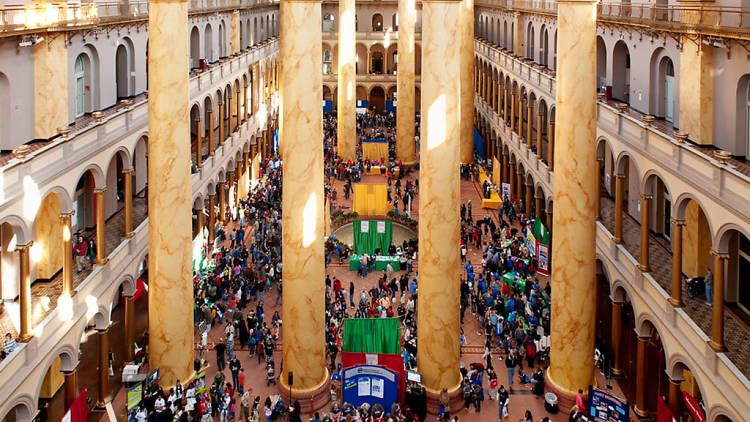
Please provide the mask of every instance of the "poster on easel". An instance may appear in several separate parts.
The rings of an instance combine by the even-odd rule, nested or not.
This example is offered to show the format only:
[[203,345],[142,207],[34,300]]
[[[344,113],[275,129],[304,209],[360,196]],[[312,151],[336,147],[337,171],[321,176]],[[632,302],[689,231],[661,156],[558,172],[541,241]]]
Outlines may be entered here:
[[510,199],[511,197],[511,192],[510,185],[511,184],[503,182],[505,183],[502,183],[502,200],[505,200],[506,198]]

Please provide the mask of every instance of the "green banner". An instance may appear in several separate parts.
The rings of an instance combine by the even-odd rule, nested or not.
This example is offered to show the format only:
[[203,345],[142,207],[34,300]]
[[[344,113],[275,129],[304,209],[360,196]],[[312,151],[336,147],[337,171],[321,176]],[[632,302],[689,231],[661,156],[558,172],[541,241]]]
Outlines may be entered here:
[[342,343],[342,350],[346,352],[392,354],[401,354],[400,333],[400,320],[397,318],[365,318],[359,319],[351,318],[344,320],[344,335]]
[[357,255],[366,254],[373,254],[376,249],[380,249],[380,254],[384,255],[388,255],[388,249],[391,244],[392,238],[392,222],[381,220],[357,220],[353,222],[353,228],[354,250]]

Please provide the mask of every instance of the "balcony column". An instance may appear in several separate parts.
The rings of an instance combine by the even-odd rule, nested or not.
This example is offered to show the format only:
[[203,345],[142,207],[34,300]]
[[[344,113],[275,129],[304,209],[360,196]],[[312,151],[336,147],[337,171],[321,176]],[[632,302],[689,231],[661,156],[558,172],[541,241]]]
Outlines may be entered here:
[[70,407],[79,394],[78,383],[78,377],[77,375],[78,369],[77,365],[76,367],[69,371],[63,371],[64,377],[64,408],[66,409],[70,408]]
[[541,159],[542,155],[542,139],[543,117],[542,108],[538,107],[537,111],[536,142],[536,151],[537,159]]
[[594,380],[594,366],[593,357],[596,320],[596,297],[592,294],[581,295],[581,291],[595,292],[597,284],[595,258],[596,247],[595,196],[596,148],[596,109],[595,98],[596,76],[596,2],[592,0],[560,0],[558,4],[558,49],[559,65],[556,98],[560,144],[558,150],[561,159],[555,175],[553,196],[555,200],[553,224],[552,250],[556,255],[551,263],[551,285],[556,298],[552,304],[550,365],[545,385],[557,394],[560,407],[566,411],[570,408],[579,389],[585,390]]
[[60,215],[60,223],[62,227],[63,253],[62,289],[62,296],[72,297],[75,293],[73,289],[73,270],[74,266],[73,259],[73,247],[72,224],[72,217],[76,211],[71,211]]
[[208,146],[208,150],[209,156],[214,156],[215,152],[214,126],[213,121],[213,110],[209,109],[207,112],[208,114],[207,121],[208,141],[209,145]]
[[198,169],[202,168],[202,164],[203,160],[202,157],[203,137],[203,133],[202,120],[199,116],[196,120],[197,143],[196,162],[196,166]]
[[215,238],[216,214],[216,209],[215,211],[216,203],[216,194],[209,194],[209,229],[208,244],[213,245]]
[[[230,216],[228,221],[231,221],[232,217],[231,216],[234,209],[234,200],[231,196],[232,190],[234,188],[235,176],[235,170],[231,170],[227,172],[226,200],[228,209]],[[235,199],[236,197],[236,189],[235,191]]]
[[516,167],[514,163],[511,163],[509,169],[510,191],[511,201],[514,197],[517,199],[519,198],[516,194]]
[[623,373],[622,366],[621,339],[622,341],[622,316],[623,302],[612,299],[611,327],[611,340],[613,356],[612,369],[612,373],[615,375],[620,375]]
[[243,124],[247,122],[247,118],[249,113],[248,90],[248,83],[246,79],[243,83],[243,104],[244,108],[241,121]]
[[522,143],[527,143],[527,141],[524,130],[524,100],[519,93],[518,106],[518,135]]
[[503,120],[506,127],[509,123],[509,116],[508,109],[509,105],[508,96],[508,87],[505,87],[504,91],[503,89]]
[[32,241],[25,245],[17,245],[16,250],[19,254],[20,267],[19,276],[20,279],[19,298],[20,317],[19,315],[20,329],[19,338],[21,342],[29,342],[33,337],[31,315],[31,288],[30,273],[29,250],[33,243]]
[[650,206],[652,199],[652,194],[642,194],[641,195],[641,214],[640,237],[640,257],[638,267],[642,272],[650,272],[649,255],[649,245],[648,247],[650,224]]
[[219,139],[218,145],[219,147],[223,145],[224,137],[225,137],[224,132],[224,103],[223,99],[224,95],[220,95],[218,102],[218,111],[219,133]]
[[125,298],[124,309],[125,345],[125,351],[124,358],[125,362],[132,362],[134,359],[135,327],[135,322],[134,295],[127,295]]
[[464,116],[459,119],[459,132],[460,143],[459,150],[461,163],[468,163],[473,161],[474,146],[473,141],[473,121],[468,117],[473,115],[474,109],[474,97],[471,76],[471,71],[474,66],[474,0],[461,0],[460,5],[458,26],[460,31],[457,35],[460,43],[458,56],[459,62],[460,102],[460,116]]
[[108,261],[106,249],[106,226],[104,214],[104,193],[107,188],[103,187],[94,190],[96,205],[96,259],[95,263],[98,265],[104,265]]
[[648,415],[646,408],[645,388],[646,378],[646,368],[647,370],[646,360],[647,344],[650,339],[650,336],[643,336],[639,334],[637,342],[636,373],[636,397],[635,404],[633,409],[637,416],[644,417]]
[[[414,0],[399,0],[398,7],[399,24],[398,29],[398,60],[397,83],[398,105],[396,110],[397,116],[396,121],[397,127],[396,158],[406,164],[416,163],[415,130],[415,49],[414,39],[416,11]],[[340,9],[342,2],[338,2]]]
[[511,108],[510,113],[510,120],[511,130],[512,132],[516,132],[516,115],[517,99],[516,101],[517,92],[513,92],[511,95],[510,108]]
[[[338,74],[337,109],[337,149],[339,157],[344,161],[355,160],[357,143],[356,124],[356,36],[355,25],[356,7],[355,0],[340,0],[338,4],[339,13],[338,50]],[[401,19],[399,23],[401,28],[408,19]],[[401,78],[401,63],[399,63],[399,70],[397,78]],[[401,93],[399,89],[399,107],[401,102]],[[405,56],[408,56],[407,50],[403,50]],[[412,145],[414,139],[412,134]]]
[[149,214],[149,298],[148,302],[149,362],[152,368],[160,368],[159,384],[171,387],[178,380],[192,379],[194,353],[192,264],[191,237],[192,232],[190,154],[189,145],[179,141],[189,138],[189,83],[187,69],[188,57],[188,0],[150,0],[149,5],[149,127],[150,133],[148,146]]
[[134,170],[132,168],[122,169],[124,185],[124,225],[124,238],[131,238],[134,236],[133,225],[133,196],[132,187]]
[[529,147],[532,145],[532,129],[533,123],[532,125],[533,119],[533,103],[530,98],[527,98],[527,113],[526,142]]
[[675,418],[679,420],[679,416],[681,413],[681,406],[684,399],[681,393],[681,384],[685,380],[680,378],[674,379],[670,376],[669,378],[668,397],[668,403],[670,410]]
[[502,199],[502,185],[504,183],[509,183],[508,172],[508,154],[504,151],[503,151],[501,146],[502,159],[501,166],[501,187],[500,185],[501,190],[500,194]]
[[458,250],[453,246],[459,243],[460,232],[459,221],[460,189],[459,166],[459,143],[461,112],[461,81],[453,76],[459,74],[465,58],[461,46],[454,41],[465,35],[460,24],[462,11],[471,4],[456,0],[422,0],[423,33],[423,62],[422,97],[425,113],[422,114],[424,139],[421,143],[420,219],[430,230],[420,230],[419,243],[425,247],[420,250],[419,260],[420,276],[424,283],[420,294],[419,311],[417,315],[420,332],[417,362],[427,394],[427,407],[432,413],[437,411],[440,392],[444,387],[451,397],[458,398],[461,383],[459,335],[460,331],[458,302],[460,294],[458,281],[460,264]]
[[549,171],[554,171],[554,151],[555,129],[555,121],[550,118],[548,125],[548,165]]
[[526,183],[525,178],[522,167],[520,165],[516,167],[517,171],[516,184],[517,191],[516,196],[520,202],[523,198],[525,201],[525,196],[524,187]]
[[597,221],[601,221],[601,206],[600,202],[601,198],[600,199],[601,185],[601,173],[604,166],[604,158],[597,158],[596,184],[595,209],[595,213]]
[[498,117],[500,117],[501,113],[502,105],[503,101],[504,85],[502,80],[498,81],[497,101],[496,105],[495,112]]
[[674,218],[669,219],[673,225],[672,262],[672,290],[671,297],[667,300],[675,307],[683,307],[682,294],[682,241],[683,229],[685,225],[685,221]]
[[243,119],[242,120],[241,113],[241,105],[242,107],[241,100],[241,88],[238,83],[236,86],[235,94],[236,98],[236,119],[235,121],[237,130],[239,130]]
[[227,190],[226,182],[220,182],[217,187],[219,190],[219,215],[218,217],[220,222],[225,223],[226,221],[226,193],[227,195],[226,188]]
[[615,174],[615,200],[614,231],[614,235],[613,239],[616,244],[623,244],[622,229],[622,224],[624,193],[624,184],[625,174]]
[[98,345],[98,393],[97,397],[96,408],[101,409],[105,408],[107,397],[109,394],[109,361],[108,357],[109,351],[109,328],[97,329]]
[[282,0],[280,5],[281,31],[284,35],[280,39],[279,55],[281,64],[279,125],[282,142],[281,157],[284,163],[282,219],[283,223],[282,252],[284,257],[282,318],[284,322],[283,337],[283,371],[279,385],[282,397],[292,393],[285,374],[292,372],[294,376],[294,398],[302,402],[303,412],[309,413],[322,407],[329,401],[329,375],[326,364],[325,343],[325,287],[317,281],[325,278],[324,251],[324,168],[322,136],[323,132],[321,101],[322,95],[322,56],[320,52],[322,16],[320,0]]
[[536,217],[537,218],[541,219],[541,213],[543,206],[543,197],[540,195],[536,196],[535,197],[535,202],[534,213]]
[[525,185],[525,213],[528,219],[529,214],[530,215],[531,215],[532,193],[533,188],[532,184],[531,184],[527,182]]
[[712,250],[711,252],[714,257],[713,270],[713,290],[712,313],[712,323],[711,338],[708,344],[717,352],[721,352],[726,350],[724,340],[724,304],[725,300],[724,296],[725,274],[726,264],[730,256],[726,253]]

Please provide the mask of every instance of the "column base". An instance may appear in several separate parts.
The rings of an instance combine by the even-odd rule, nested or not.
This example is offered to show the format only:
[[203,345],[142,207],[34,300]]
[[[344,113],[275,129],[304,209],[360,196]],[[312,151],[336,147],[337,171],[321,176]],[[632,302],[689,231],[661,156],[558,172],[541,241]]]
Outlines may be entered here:
[[281,397],[289,406],[295,401],[299,401],[302,415],[307,414],[311,415],[316,411],[321,409],[330,402],[330,373],[326,368],[325,380],[319,385],[311,389],[299,391],[293,387],[286,386],[286,381],[283,376],[278,377],[278,390]]
[[726,350],[724,344],[713,341],[715,340],[710,340],[709,339],[708,344],[714,351],[718,353],[727,351]]
[[107,264],[109,260],[109,258],[105,258],[101,260],[98,260],[100,259],[95,260],[95,265],[102,266]]
[[[545,392],[550,392],[556,395],[557,399],[557,405],[560,413],[568,413],[575,404],[575,394],[572,394],[557,387],[555,383],[551,380],[549,376],[548,370],[545,374]],[[586,390],[583,394],[587,394]]]
[[19,338],[20,342],[27,343],[32,339],[34,338],[34,335],[32,334],[25,334],[27,335],[23,335],[19,336]]
[[640,409],[635,405],[633,407],[634,414],[639,418],[637,419],[646,419],[650,418],[650,417],[649,413],[645,411]]
[[684,305],[681,300],[671,297],[667,299],[670,304],[674,307],[679,308],[684,306]]
[[106,403],[99,401],[97,401],[94,406],[92,410],[92,411],[97,412],[106,412]]
[[613,237],[613,240],[615,244],[619,244],[618,245],[623,243],[622,238],[617,237]]
[[129,232],[124,235],[124,238],[131,238],[135,236],[135,233],[132,231]]
[[650,272],[650,268],[647,266],[642,264],[638,264],[637,267],[641,272]]
[[[464,401],[460,383],[456,386],[447,390],[450,400],[450,414],[457,414],[459,410],[463,409]],[[440,391],[435,391],[425,387],[426,395],[426,409],[428,414],[433,415],[437,415],[439,411],[440,403],[439,401]]]
[[619,376],[623,375],[624,371],[622,369],[616,368],[612,368],[611,371],[612,375],[615,376]]

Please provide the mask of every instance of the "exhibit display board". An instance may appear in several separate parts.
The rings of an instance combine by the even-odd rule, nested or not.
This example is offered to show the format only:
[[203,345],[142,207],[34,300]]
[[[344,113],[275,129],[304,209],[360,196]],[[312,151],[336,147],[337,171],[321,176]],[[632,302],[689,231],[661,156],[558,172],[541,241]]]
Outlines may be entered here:
[[354,194],[352,207],[352,211],[357,213],[361,216],[385,216],[388,211],[387,192],[387,187],[385,183],[379,184],[375,184],[355,183],[353,187],[354,189]]
[[374,254],[377,248],[380,250],[380,254],[384,255],[387,254],[392,241],[392,222],[384,220],[357,220],[353,222],[353,230],[354,250],[357,255],[366,254]]

